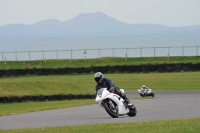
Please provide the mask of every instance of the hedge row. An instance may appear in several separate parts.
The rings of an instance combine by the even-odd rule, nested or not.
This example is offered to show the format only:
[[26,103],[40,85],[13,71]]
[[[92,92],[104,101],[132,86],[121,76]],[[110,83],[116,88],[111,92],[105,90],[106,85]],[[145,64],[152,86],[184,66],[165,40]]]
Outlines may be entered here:
[[94,99],[95,97],[95,95],[89,94],[76,94],[78,95],[72,94],[59,94],[55,95],[41,95],[27,96],[29,95],[23,96],[0,96],[0,103],[7,103],[20,102],[35,101],[48,101],[63,100],[81,99]]
[[190,71],[199,71],[200,69],[200,63],[195,64],[189,63],[180,63],[176,64],[152,64],[136,65],[132,65],[114,66],[101,66],[89,67],[71,68],[45,68],[41,69],[37,68],[33,69],[16,69],[4,70],[0,70],[0,76],[7,76],[16,75],[14,76],[23,75],[28,75],[26,74],[32,75],[32,74],[36,75],[40,75],[59,74],[63,74],[82,73],[88,73],[100,71],[103,73],[125,72],[129,73],[136,72],[167,72]]

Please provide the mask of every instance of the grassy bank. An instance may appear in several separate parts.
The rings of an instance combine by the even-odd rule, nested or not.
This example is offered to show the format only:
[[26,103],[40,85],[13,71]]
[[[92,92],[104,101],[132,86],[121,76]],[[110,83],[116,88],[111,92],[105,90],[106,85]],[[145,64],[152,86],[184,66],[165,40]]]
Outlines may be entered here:
[[132,58],[128,58],[127,60],[124,58],[115,57],[114,59],[110,57],[102,58],[91,59],[87,59],[85,63],[85,60],[83,59],[76,59],[70,60],[72,59],[60,60],[47,60],[46,63],[42,60],[34,61],[11,61],[3,62],[5,61],[0,61],[0,69],[14,69],[33,68],[52,68],[75,67],[80,67],[99,66],[105,66],[110,65],[108,66],[119,65],[126,65],[145,64],[154,64],[173,63],[189,63],[187,62],[194,63],[199,63],[200,61],[200,56],[193,56],[189,57],[171,57],[170,56],[169,61],[167,57],[144,57]]
[[0,103],[0,116],[15,114],[19,114],[28,112],[32,112],[46,110],[61,108],[65,108],[77,106],[92,104],[93,104],[97,103],[93,100],[95,99],[91,99],[87,100],[70,100],[58,101],[54,101],[36,102],[32,102],[18,103],[14,103],[6,104]]
[[193,119],[189,119],[169,120],[162,120],[146,122],[137,122],[127,123],[113,124],[115,123],[107,124],[100,124],[90,125],[72,126],[52,127],[26,129],[6,130],[0,130],[0,132],[5,133],[40,133],[38,132],[47,133],[56,133],[54,132],[61,133],[67,132],[74,133],[112,133],[110,132],[119,133],[199,133],[200,131],[200,118],[191,118]]
[[[40,76],[30,76],[10,77],[6,77],[0,78],[0,96],[17,95],[36,95],[41,94],[45,95],[58,94],[94,94],[95,86],[96,84],[93,78],[93,74],[82,74],[80,75],[76,74],[71,75],[64,75],[58,76],[60,75]],[[119,74],[104,74],[104,76],[112,79],[118,87],[122,88],[126,90],[136,91],[138,89],[144,84],[154,90],[200,90],[200,81],[199,83],[200,76],[200,72],[177,72],[179,73],[173,72],[175,73],[143,73],[125,74],[127,73]]]

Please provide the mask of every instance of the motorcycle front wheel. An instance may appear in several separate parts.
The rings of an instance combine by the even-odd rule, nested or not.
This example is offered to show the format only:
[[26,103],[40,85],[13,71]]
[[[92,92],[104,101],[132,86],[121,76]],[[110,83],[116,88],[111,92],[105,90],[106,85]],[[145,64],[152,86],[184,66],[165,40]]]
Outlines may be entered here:
[[110,100],[110,101],[103,103],[103,105],[106,111],[110,116],[114,118],[118,118],[118,111],[117,104],[116,106],[114,102]]

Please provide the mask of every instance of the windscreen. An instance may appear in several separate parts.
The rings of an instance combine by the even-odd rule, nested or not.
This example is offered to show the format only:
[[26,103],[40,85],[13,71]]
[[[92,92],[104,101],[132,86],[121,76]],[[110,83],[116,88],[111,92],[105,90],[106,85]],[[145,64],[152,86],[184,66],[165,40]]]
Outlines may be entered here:
[[105,88],[102,88],[97,91],[97,95],[102,95],[102,93]]

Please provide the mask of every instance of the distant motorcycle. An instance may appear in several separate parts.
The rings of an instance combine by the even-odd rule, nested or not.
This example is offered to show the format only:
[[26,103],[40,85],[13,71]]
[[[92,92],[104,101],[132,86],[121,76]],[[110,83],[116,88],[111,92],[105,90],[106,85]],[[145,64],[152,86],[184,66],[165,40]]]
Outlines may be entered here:
[[145,97],[150,96],[154,97],[155,95],[152,91],[151,89],[144,89],[146,90],[139,89],[138,91],[141,97]]
[[[131,117],[134,117],[137,113],[136,107],[133,105],[130,107],[128,107],[128,106],[124,99],[122,98],[118,95],[113,92],[109,92],[107,89],[108,88],[102,88],[97,91],[97,95],[95,101],[101,105],[111,117],[116,118],[119,116],[127,115]],[[124,92],[123,88],[121,91]]]

